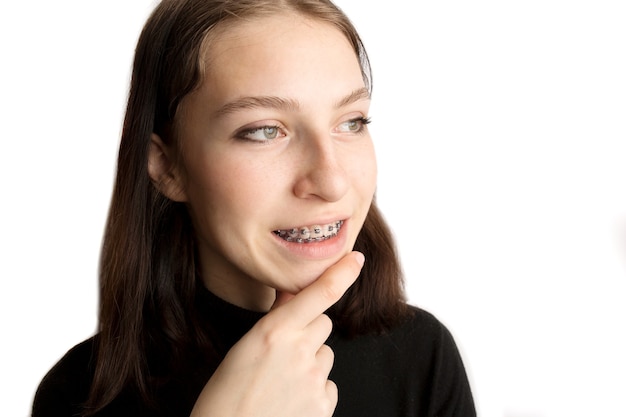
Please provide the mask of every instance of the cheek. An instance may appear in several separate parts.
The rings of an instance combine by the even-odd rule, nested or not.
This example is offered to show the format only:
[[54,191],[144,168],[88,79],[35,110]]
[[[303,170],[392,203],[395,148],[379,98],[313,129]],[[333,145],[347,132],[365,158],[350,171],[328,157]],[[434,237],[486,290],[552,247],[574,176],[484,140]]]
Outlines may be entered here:
[[284,181],[291,177],[286,173],[285,164],[280,163],[276,158],[268,158],[258,157],[256,158],[238,158],[229,165],[229,175],[223,180],[228,183],[228,187],[227,192],[234,196],[237,196],[239,203],[248,203],[247,210],[254,210],[256,206],[259,208],[266,204],[270,204],[278,196],[283,196],[281,191],[284,187]]
[[188,192],[194,211],[210,210],[214,212],[221,212],[228,216],[243,211],[254,211],[271,199],[272,195],[276,193],[280,180],[285,175],[276,175],[276,163],[265,164],[261,161],[235,155],[231,153],[214,153],[215,157],[210,157],[199,158],[189,161],[188,178]]
[[218,158],[211,158],[212,152],[203,151],[193,153],[189,152],[184,161],[185,174],[186,178],[185,185],[185,190],[188,197],[188,201],[191,211],[195,213],[195,217],[204,217],[210,213],[213,217],[228,201],[229,195],[232,195],[232,190],[236,190],[237,188],[233,181],[233,176],[229,175],[230,165],[228,159]]
[[377,163],[374,148],[370,140],[367,146],[362,147],[359,152],[354,153],[355,158],[352,159],[353,173],[353,180],[362,191],[364,193],[373,194],[376,187],[377,177]]

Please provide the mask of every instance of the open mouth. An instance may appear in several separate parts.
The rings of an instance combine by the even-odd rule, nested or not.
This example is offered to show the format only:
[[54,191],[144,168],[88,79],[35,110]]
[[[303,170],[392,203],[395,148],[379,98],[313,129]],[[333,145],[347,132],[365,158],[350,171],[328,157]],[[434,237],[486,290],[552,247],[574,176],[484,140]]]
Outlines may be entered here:
[[339,220],[339,221],[323,225],[304,226],[297,228],[275,230],[273,233],[285,240],[289,242],[306,243],[320,242],[337,236],[340,229],[344,222],[343,220]]

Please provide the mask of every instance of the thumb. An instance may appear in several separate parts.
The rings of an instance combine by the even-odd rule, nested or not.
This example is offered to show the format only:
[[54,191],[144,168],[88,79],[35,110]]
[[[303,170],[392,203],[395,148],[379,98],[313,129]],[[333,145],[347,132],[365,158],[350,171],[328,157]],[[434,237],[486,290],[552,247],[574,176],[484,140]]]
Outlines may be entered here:
[[277,308],[286,303],[290,300],[295,297],[295,295],[290,293],[277,290],[276,291],[276,297],[274,302],[270,310],[271,311]]

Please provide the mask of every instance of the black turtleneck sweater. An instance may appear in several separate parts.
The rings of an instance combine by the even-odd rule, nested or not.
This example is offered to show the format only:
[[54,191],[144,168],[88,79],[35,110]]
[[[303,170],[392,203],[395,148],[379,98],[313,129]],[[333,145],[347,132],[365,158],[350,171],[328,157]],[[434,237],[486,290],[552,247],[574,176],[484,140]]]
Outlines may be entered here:
[[[412,306],[410,318],[382,335],[367,335],[348,340],[333,334],[327,343],[334,350],[335,360],[330,377],[338,386],[339,398],[334,417],[408,417],[437,416],[474,417],[476,414],[470,388],[462,361],[451,334],[435,317],[421,309]],[[72,417],[80,415],[81,405],[86,401],[93,374],[93,356],[94,338],[90,338],[70,350],[46,375],[39,386],[34,399],[32,417]],[[161,408],[158,412],[141,402],[137,395],[122,394],[96,417],[148,417],[165,416],[169,417],[188,416],[200,392],[212,373],[213,369],[200,369],[188,379],[168,381],[159,393]],[[219,344],[229,350],[263,315],[233,306],[205,290],[201,293],[203,309],[202,318],[222,336]]]

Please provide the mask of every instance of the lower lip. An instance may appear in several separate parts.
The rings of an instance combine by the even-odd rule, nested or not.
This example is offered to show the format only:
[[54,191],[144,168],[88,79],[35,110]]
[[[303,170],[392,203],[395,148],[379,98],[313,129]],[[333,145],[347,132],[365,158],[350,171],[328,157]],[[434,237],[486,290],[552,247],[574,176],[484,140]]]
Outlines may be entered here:
[[291,254],[301,259],[317,260],[331,258],[343,252],[345,248],[345,244],[347,237],[347,230],[348,222],[344,221],[336,236],[319,242],[302,243],[290,242],[272,233],[274,237],[282,247],[286,248]]

